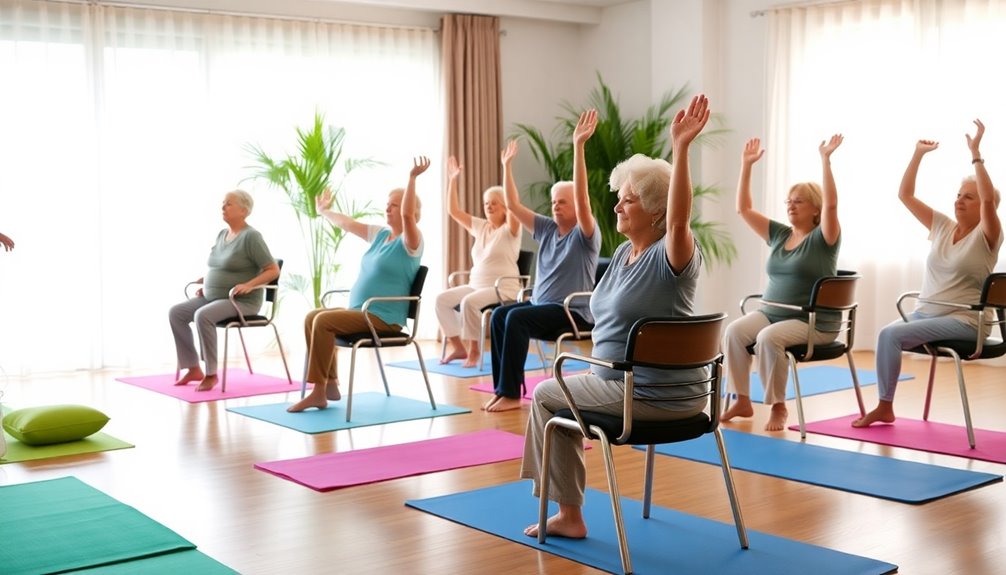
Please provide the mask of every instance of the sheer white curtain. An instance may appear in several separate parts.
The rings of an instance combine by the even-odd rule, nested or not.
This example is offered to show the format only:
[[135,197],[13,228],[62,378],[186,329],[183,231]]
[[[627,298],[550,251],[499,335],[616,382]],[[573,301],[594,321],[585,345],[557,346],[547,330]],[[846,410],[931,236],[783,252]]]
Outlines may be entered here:
[[[316,110],[326,114],[327,123],[347,128],[346,157],[379,159],[385,166],[355,173],[345,187],[358,198],[369,199],[382,214],[388,190],[405,184],[413,155],[437,156],[442,144],[438,46],[434,30],[389,28],[76,4],[1,0],[0,5],[0,182],[0,230],[16,240],[16,250],[0,255],[0,364],[8,374],[64,369],[171,364],[174,356],[166,319],[167,307],[181,299],[183,284],[204,274],[209,247],[222,225],[219,208],[223,193],[240,186],[253,194],[257,206],[248,221],[262,232],[274,255],[285,259],[284,273],[307,273],[305,249],[293,212],[282,192],[247,179],[251,160],[244,146],[253,142],[275,156],[296,152],[294,127],[309,125]],[[420,183],[427,254],[440,254],[440,170],[429,170]],[[309,304],[289,291],[283,301],[284,341],[296,350],[302,344],[301,319]],[[348,286],[356,275],[363,242],[346,239],[337,283]]]
[[863,276],[858,293],[860,307],[856,348],[873,349],[879,329],[898,317],[894,303],[901,292],[919,289],[928,248],[927,232],[896,199],[901,177],[918,139],[939,140],[940,148],[925,158],[918,178],[917,195],[934,208],[952,216],[954,200],[962,178],[973,173],[964,134],[974,132],[973,119],[980,118],[988,128],[981,147],[994,183],[1001,188],[1006,180],[1006,79],[998,70],[1006,28],[1006,2],[999,0],[878,0],[775,10],[770,14],[768,160],[765,209],[779,219],[784,219],[783,201],[790,185],[798,181],[821,181],[818,144],[833,133],[844,133],[845,143],[833,156],[843,234],[839,268],[856,270]]

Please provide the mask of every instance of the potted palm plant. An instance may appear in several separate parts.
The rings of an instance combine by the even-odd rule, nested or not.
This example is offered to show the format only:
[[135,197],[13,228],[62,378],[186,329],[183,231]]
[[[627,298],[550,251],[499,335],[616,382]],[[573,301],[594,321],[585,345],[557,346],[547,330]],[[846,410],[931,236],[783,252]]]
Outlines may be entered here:
[[310,277],[295,273],[286,275],[286,285],[308,297],[315,307],[320,307],[322,294],[338,271],[336,254],[346,233],[318,215],[315,199],[331,187],[334,210],[357,218],[378,213],[368,202],[360,204],[343,192],[342,185],[346,178],[353,170],[380,164],[370,159],[343,158],[345,131],[342,127],[326,126],[323,114],[315,113],[312,126],[305,128],[296,128],[298,153],[282,157],[271,157],[260,146],[248,144],[247,150],[254,160],[250,179],[262,179],[285,193],[294,212],[304,240],[310,269]]
[[[687,87],[665,93],[658,103],[649,107],[642,118],[623,119],[618,101],[598,73],[598,85],[590,92],[587,108],[598,109],[598,123],[593,136],[585,145],[585,157],[588,170],[589,192],[592,210],[602,233],[601,257],[610,257],[622,238],[617,232],[614,207],[618,196],[610,192],[608,181],[612,170],[620,162],[638,153],[651,157],[674,161],[668,139],[668,129],[672,118],[671,114],[683,105],[687,96]],[[547,202],[551,186],[555,181],[572,179],[572,135],[583,107],[575,107],[566,101],[561,104],[564,114],[557,118],[559,122],[553,130],[553,144],[534,126],[516,123],[511,135],[528,139],[533,157],[547,170],[549,180],[536,182],[530,185],[530,196]],[[691,226],[709,263],[731,263],[736,254],[736,249],[728,233],[717,223],[704,221],[697,210],[692,218]],[[700,145],[714,145],[725,131],[717,128],[702,134],[696,142]],[[720,189],[709,186],[695,185],[693,191],[695,199],[718,196]]]

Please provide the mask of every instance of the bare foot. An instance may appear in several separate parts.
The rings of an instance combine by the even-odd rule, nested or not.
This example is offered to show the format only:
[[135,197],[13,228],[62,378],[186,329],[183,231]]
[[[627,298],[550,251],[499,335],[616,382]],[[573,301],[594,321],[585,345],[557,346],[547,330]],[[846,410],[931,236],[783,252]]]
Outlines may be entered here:
[[[549,518],[546,523],[546,535],[578,539],[586,538],[587,533],[587,527],[581,516],[579,519],[569,518],[560,513]],[[531,537],[538,537],[538,523],[535,523],[525,528],[524,534]]]
[[895,422],[896,418],[893,409],[893,405],[889,402],[885,402],[881,401],[878,407],[868,413],[863,417],[857,419],[850,423],[853,428],[860,428],[867,427],[876,422],[891,423]]
[[457,349],[457,348],[450,351],[452,352],[440,360],[441,365],[447,364],[454,360],[460,359],[464,359],[467,357],[467,353],[462,349]]
[[727,422],[736,417],[752,417],[754,413],[753,407],[749,396],[743,395],[738,395],[735,403],[721,415],[720,420],[722,422]]
[[473,356],[468,356],[462,366],[464,368],[473,368],[477,366],[479,361],[478,353]]
[[332,379],[327,382],[325,388],[325,394],[327,399],[331,401],[339,401],[341,398],[341,393],[339,389],[339,384],[338,379]]
[[521,409],[522,403],[520,398],[510,398],[501,396],[490,406],[486,408],[486,411],[494,413],[517,409]]
[[301,412],[309,408],[314,407],[318,409],[326,409],[328,406],[328,402],[326,398],[312,392],[297,403],[288,407],[286,412],[295,413]]
[[213,389],[217,383],[218,380],[216,374],[212,375],[208,375],[203,378],[196,391],[201,392],[209,391]]
[[192,382],[201,381],[204,379],[205,375],[199,367],[194,367],[187,370],[186,374],[179,379],[173,384],[176,386],[182,386]]
[[767,431],[779,431],[784,429],[788,415],[788,411],[784,403],[772,404],[770,417],[764,428]]
[[487,401],[481,406],[481,410],[487,411],[502,398],[501,396],[493,395],[492,398]]

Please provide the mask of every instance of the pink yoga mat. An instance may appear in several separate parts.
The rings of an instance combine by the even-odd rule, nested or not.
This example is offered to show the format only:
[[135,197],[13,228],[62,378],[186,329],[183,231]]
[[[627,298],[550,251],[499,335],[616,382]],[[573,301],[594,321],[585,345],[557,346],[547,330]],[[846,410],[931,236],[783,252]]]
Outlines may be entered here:
[[484,430],[464,434],[409,443],[336,453],[330,453],[295,459],[256,463],[255,468],[323,492],[350,486],[515,459],[522,457],[524,439],[521,435],[495,430]]
[[[300,391],[300,382],[295,379],[292,386],[287,379],[259,374],[252,374],[240,369],[228,369],[227,393],[221,391],[222,385],[219,381],[215,388],[206,392],[195,391],[199,383],[194,382],[185,386],[174,386],[175,374],[115,378],[118,381],[170,396],[191,403],[195,403],[270,394]],[[222,371],[217,375],[222,378]]]
[[[541,382],[547,379],[551,379],[553,375],[543,375],[539,376],[525,377],[526,394],[521,398],[528,401],[533,395],[535,387]],[[482,392],[493,393],[494,391],[492,380],[478,384],[469,387],[469,389]],[[580,372],[569,374],[564,372],[564,376],[571,375],[578,375],[588,372]]]
[[[1006,433],[994,431],[975,429],[976,449],[969,449],[966,427],[899,417],[894,424],[875,424],[866,428],[853,428],[849,423],[860,416],[858,414],[815,422],[807,423],[806,428],[808,432],[930,452],[1000,463],[1006,463]],[[795,425],[788,428],[792,430],[799,430]]]

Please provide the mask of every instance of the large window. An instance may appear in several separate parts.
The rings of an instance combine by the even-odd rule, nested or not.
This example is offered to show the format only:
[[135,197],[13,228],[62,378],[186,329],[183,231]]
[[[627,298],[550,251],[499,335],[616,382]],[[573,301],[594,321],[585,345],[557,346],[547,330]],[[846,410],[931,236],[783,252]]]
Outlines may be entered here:
[[[162,364],[174,361],[166,314],[169,306],[182,298],[183,284],[203,275],[209,247],[222,225],[219,208],[223,193],[240,186],[252,193],[257,203],[249,222],[263,233],[275,256],[285,258],[284,272],[307,273],[305,250],[293,213],[282,193],[245,179],[250,173],[246,144],[258,144],[272,154],[294,153],[294,127],[309,125],[316,110],[325,113],[328,123],[347,128],[346,155],[373,158],[387,165],[353,175],[346,188],[382,211],[388,190],[405,184],[413,155],[440,156],[442,126],[436,34],[433,30],[387,28],[74,4],[2,0],[0,4],[0,148],[0,230],[17,241],[16,251],[0,255],[0,364],[8,374],[64,369]],[[282,313],[287,341],[297,344],[306,300],[287,292]],[[440,253],[440,208],[423,210],[427,260]],[[363,243],[347,238],[338,283],[348,285],[355,276]],[[430,204],[439,204],[439,169],[424,174],[421,189]]]
[[843,231],[840,266],[861,272],[858,347],[872,348],[877,330],[897,317],[894,303],[899,293],[920,288],[928,247],[927,232],[896,199],[901,177],[919,139],[939,140],[940,149],[926,156],[918,176],[917,195],[935,209],[953,216],[953,203],[963,177],[973,173],[964,134],[975,133],[974,119],[980,118],[988,128],[982,147],[993,182],[1002,188],[1006,179],[1006,80],[995,67],[1006,31],[1006,3],[1000,1],[876,0],[777,10],[771,16],[769,60],[769,164],[765,211],[784,218],[783,201],[792,182],[821,179],[817,145],[836,131],[845,134],[845,143],[833,156]]

